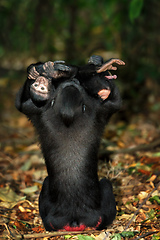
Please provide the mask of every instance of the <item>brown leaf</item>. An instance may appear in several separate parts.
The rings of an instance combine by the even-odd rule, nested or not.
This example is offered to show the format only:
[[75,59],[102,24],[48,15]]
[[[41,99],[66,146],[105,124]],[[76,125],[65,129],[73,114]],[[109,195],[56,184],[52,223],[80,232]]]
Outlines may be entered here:
[[17,209],[16,214],[17,218],[21,220],[29,221],[34,218],[34,217],[33,210],[32,212],[29,208],[28,210],[23,208],[23,210],[21,206]]
[[1,188],[0,191],[0,200],[3,202],[1,203],[0,204],[0,205],[3,204],[3,207],[5,202],[6,204],[7,209],[8,207],[12,208],[19,202],[17,201],[24,200],[25,197],[19,196],[10,188],[8,187],[4,188]]
[[138,169],[138,173],[139,172],[148,176],[150,176],[151,172],[152,171],[147,171],[142,169]]
[[17,220],[14,222],[14,224],[18,230],[25,231],[26,229],[26,225],[23,223]]
[[33,231],[37,233],[43,233],[44,232],[44,228],[40,227],[42,226],[39,226],[32,228],[32,232]]

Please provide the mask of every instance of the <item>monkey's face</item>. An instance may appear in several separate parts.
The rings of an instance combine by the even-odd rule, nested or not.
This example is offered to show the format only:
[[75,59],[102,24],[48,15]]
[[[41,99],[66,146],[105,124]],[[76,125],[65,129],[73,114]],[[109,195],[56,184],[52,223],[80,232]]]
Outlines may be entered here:
[[50,98],[49,97],[51,81],[50,81],[46,78],[43,76],[38,76],[36,79],[35,83],[34,81],[33,83],[30,87],[30,91],[31,97],[33,101],[45,101]]
[[55,89],[53,100],[51,101],[51,105],[54,110],[55,113],[60,116],[60,118],[64,124],[68,127],[69,126],[77,119],[81,118],[85,113],[87,107],[89,110],[89,106],[93,104],[90,97],[88,95],[83,88],[79,83],[80,82],[76,79],[72,80],[69,80],[64,82],[60,84],[57,89]]

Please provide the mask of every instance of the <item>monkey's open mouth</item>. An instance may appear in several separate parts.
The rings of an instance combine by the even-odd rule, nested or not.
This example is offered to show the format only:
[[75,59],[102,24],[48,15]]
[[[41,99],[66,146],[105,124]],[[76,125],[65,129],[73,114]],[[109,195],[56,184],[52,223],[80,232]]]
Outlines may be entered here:
[[48,93],[42,92],[37,91],[35,94],[45,98],[46,97],[48,96]]
[[117,79],[117,75],[108,75],[110,76],[104,76],[108,79]]
[[36,91],[35,94],[45,96],[43,95],[48,95],[48,91],[42,91],[44,92],[40,91]]

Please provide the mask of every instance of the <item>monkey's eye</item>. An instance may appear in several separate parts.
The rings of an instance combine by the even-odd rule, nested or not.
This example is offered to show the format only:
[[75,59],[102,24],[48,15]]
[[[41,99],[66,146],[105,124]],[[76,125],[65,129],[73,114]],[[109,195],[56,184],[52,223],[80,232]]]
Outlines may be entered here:
[[77,80],[79,79],[73,78],[72,81],[79,85],[81,83]]
[[55,99],[54,98],[51,102],[51,106],[52,108],[55,102]]
[[84,113],[86,111],[86,107],[84,103],[82,106],[82,112]]

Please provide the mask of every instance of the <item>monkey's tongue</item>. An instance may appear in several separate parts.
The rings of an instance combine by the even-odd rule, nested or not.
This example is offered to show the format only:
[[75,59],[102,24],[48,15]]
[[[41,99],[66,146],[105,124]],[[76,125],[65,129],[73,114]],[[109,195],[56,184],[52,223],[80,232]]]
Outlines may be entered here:
[[104,76],[108,79],[116,79],[117,77],[117,75],[110,75],[108,76]]

